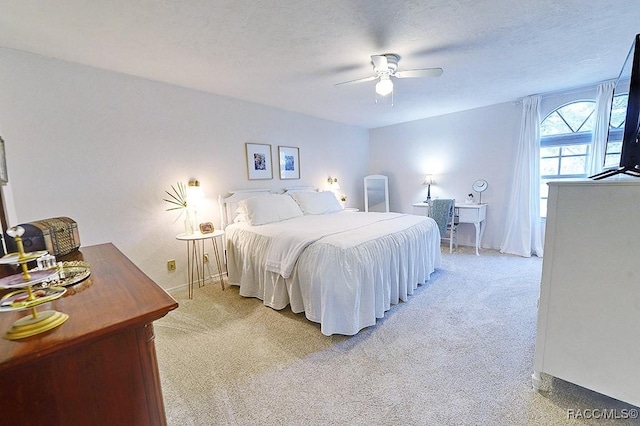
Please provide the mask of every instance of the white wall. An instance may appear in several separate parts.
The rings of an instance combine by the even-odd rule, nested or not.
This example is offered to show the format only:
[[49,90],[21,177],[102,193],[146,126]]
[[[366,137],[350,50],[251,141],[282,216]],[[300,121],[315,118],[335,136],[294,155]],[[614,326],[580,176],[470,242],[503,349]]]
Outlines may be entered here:
[[551,112],[567,103],[583,100],[595,101],[597,93],[597,86],[589,87],[578,88],[561,92],[548,94],[542,96],[540,107],[540,120],[542,121]]
[[[496,105],[370,130],[370,173],[389,175],[390,207],[392,211],[411,213],[411,205],[426,198],[427,189],[422,184],[425,174],[432,173],[436,184],[431,187],[431,197],[451,197],[463,202],[467,194],[472,192],[471,186],[474,181],[481,178],[488,181],[490,187],[482,195],[482,202],[488,202],[487,223],[482,247],[499,248],[502,240],[509,194],[514,170],[513,162],[515,158],[520,128],[522,106],[518,103],[505,103]],[[473,245],[475,236],[473,225],[459,227],[459,240],[461,244]],[[473,193],[477,200],[479,194]]]
[[[367,130],[138,78],[0,48],[0,133],[5,141],[10,184],[3,192],[9,195],[9,225],[56,216],[68,216],[77,220],[83,246],[111,241],[157,283],[166,288],[182,285],[186,280],[184,243],[175,240],[175,235],[183,231],[183,223],[174,221],[176,214],[164,211],[169,205],[162,200],[171,184],[193,178],[199,179],[208,202],[197,219],[220,225],[217,197],[231,189],[264,188],[278,189],[294,185],[311,185],[325,189],[327,176],[339,177],[342,192],[350,197],[346,205],[362,208],[362,177],[367,174],[369,153]],[[281,181],[274,170],[274,180],[248,181],[245,162],[245,142],[270,144],[275,159],[278,145],[300,146],[301,179]],[[179,269],[173,273],[166,270],[167,259],[177,259]]]

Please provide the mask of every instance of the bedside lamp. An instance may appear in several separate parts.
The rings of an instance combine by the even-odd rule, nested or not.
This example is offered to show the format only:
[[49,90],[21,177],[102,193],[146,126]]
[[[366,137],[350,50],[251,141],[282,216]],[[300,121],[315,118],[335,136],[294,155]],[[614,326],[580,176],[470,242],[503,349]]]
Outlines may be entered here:
[[423,202],[427,203],[430,203],[431,198],[430,191],[430,186],[434,184],[433,175],[429,174],[427,174],[422,184],[427,186],[427,197],[425,201]]
[[197,208],[203,199],[203,195],[202,190],[200,186],[200,182],[196,179],[192,179],[188,182],[187,195],[187,206]]
[[187,192],[187,214],[189,217],[189,211],[193,212],[193,217],[188,219],[191,220],[191,226],[194,231],[198,229],[197,210],[200,206],[204,197],[199,181],[195,179],[191,179],[188,183]]
[[337,178],[333,178],[329,177],[327,181],[329,185],[330,190],[332,191],[336,191],[341,189],[341,188],[338,182]]

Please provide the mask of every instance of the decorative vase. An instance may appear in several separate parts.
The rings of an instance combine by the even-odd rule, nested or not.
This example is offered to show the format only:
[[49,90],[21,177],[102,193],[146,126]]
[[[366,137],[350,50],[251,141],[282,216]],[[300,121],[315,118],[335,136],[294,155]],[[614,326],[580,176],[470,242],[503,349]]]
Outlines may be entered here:
[[184,221],[185,233],[187,235],[192,235],[194,232],[193,220],[190,212],[189,209],[185,209],[185,217]]

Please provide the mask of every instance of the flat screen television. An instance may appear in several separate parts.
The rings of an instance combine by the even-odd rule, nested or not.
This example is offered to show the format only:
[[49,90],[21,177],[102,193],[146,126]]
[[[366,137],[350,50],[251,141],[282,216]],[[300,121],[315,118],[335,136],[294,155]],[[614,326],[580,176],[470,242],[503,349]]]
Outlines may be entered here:
[[[592,179],[597,180],[620,174],[624,174],[636,177],[640,177],[640,133],[639,129],[640,121],[640,33],[635,38],[616,83],[613,96],[628,92],[625,121],[623,125],[622,138],[622,143],[619,167],[606,170],[591,177]],[[612,131],[610,129],[609,138],[611,138]]]

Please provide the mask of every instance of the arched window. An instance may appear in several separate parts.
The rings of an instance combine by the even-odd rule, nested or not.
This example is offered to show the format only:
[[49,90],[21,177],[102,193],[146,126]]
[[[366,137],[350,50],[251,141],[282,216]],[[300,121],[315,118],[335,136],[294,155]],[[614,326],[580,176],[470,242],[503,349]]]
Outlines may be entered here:
[[[540,127],[540,155],[540,194],[541,198],[540,209],[541,217],[546,217],[548,192],[547,181],[566,178],[578,178],[587,177],[588,156],[591,150],[592,132],[595,121],[595,101],[589,100],[580,100],[563,105],[550,113],[542,121]],[[604,169],[615,167],[619,166],[628,95],[624,93],[613,96],[609,132],[605,157]]]
[[589,100],[581,100],[566,104],[554,110],[543,119],[540,126],[540,172],[541,176],[540,183],[541,202],[540,207],[541,216],[546,217],[548,190],[547,181],[566,178],[579,178],[587,176],[587,160],[589,155],[593,128],[595,121],[595,101]]

